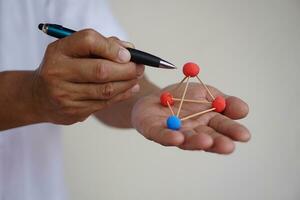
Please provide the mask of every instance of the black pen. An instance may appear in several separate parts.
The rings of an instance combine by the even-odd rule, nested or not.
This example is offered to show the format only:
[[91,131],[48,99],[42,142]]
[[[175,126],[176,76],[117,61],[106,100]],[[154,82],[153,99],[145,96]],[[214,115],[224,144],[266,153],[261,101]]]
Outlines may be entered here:
[[[139,64],[143,64],[149,66],[160,68],[172,69],[176,69],[176,66],[171,63],[164,60],[158,57],[142,51],[135,49],[131,48],[127,48],[131,55],[131,61],[136,63]],[[42,24],[42,23],[38,25],[38,28],[45,33],[56,38],[62,38],[66,37],[77,31],[66,28],[60,25],[54,24]]]

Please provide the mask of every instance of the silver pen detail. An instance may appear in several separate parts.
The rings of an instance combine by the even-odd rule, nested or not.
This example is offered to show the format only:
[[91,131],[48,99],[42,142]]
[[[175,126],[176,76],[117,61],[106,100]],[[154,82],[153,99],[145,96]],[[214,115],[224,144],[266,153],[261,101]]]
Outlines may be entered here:
[[160,60],[159,67],[160,68],[173,69],[177,69],[177,67],[171,63],[168,62],[163,60]]

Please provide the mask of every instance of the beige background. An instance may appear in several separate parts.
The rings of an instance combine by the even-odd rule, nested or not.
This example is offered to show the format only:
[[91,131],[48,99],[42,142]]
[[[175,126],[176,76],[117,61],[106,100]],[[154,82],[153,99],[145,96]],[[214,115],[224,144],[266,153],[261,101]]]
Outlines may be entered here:
[[[169,59],[180,66],[187,61],[195,61],[202,66],[202,77],[205,82],[213,85],[232,95],[240,96],[249,103],[251,111],[249,116],[242,122],[248,126],[254,136],[249,144],[238,144],[235,153],[229,156],[222,156],[201,152],[192,152],[182,151],[175,148],[167,148],[148,141],[133,130],[116,130],[101,125],[94,119],[64,129],[64,135],[66,166],[66,175],[72,199],[76,200],[89,199],[117,199],[126,200],[141,199],[150,200],[154,199],[193,200],[200,199],[219,200],[223,199],[264,200],[293,200],[300,199],[300,147],[299,108],[300,92],[298,79],[300,59],[300,1],[258,0],[247,1],[235,0],[218,1],[210,0],[192,0],[188,1],[160,0],[147,1],[139,0],[123,1],[111,0],[114,13],[138,48],[152,52]],[[147,68],[147,73],[152,81],[161,86],[165,86],[181,79],[181,73],[165,71]]]

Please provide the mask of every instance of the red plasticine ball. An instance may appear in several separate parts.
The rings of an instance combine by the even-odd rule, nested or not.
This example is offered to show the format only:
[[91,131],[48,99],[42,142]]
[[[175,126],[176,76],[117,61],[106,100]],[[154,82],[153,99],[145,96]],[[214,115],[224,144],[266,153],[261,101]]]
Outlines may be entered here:
[[200,71],[200,67],[196,64],[191,62],[186,63],[183,67],[183,72],[185,76],[187,76],[194,77],[198,75]]
[[220,113],[224,111],[226,106],[226,102],[224,98],[221,96],[217,96],[213,102],[212,103],[212,107],[215,108],[215,111]]
[[163,92],[160,97],[161,106],[162,105],[167,107],[168,106],[167,102],[169,102],[170,105],[174,105],[174,102],[172,94],[169,92]]

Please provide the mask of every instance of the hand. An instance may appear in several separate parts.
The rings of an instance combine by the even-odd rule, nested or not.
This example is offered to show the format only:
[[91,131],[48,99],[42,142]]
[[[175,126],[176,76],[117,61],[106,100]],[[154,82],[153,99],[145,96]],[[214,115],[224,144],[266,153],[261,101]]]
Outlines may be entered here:
[[[140,133],[148,139],[163,145],[166,146],[176,146],[185,150],[202,150],[222,154],[228,154],[234,151],[234,141],[245,142],[250,139],[250,134],[246,127],[233,120],[244,118],[248,113],[248,107],[246,103],[236,97],[225,95],[218,90],[210,86],[209,88],[214,96],[219,96],[221,95],[225,97],[227,106],[223,114],[215,112],[210,112],[194,118],[183,121],[182,127],[177,131],[171,130],[166,127],[166,121],[169,116],[172,115],[168,107],[163,107],[160,103],[160,95],[162,91],[159,93],[152,94],[139,100],[134,107],[132,113],[132,124]],[[205,90],[200,84],[190,83],[186,96],[187,99],[194,99],[211,101],[210,97]],[[210,104],[206,104],[190,103],[184,102],[182,108],[180,116],[186,116],[210,108]],[[181,98],[183,88],[171,93],[177,98]],[[179,105],[179,101],[172,107],[176,115]],[[174,87],[174,85],[163,90],[169,91]]]
[[68,37],[55,41],[48,46],[43,61],[38,69],[34,72],[33,91],[34,102],[38,118],[43,122],[49,122],[59,124],[71,124],[76,122],[85,120],[91,114],[113,103],[130,98],[133,94],[139,91],[138,78],[142,76],[144,71],[144,66],[138,66],[130,61],[130,55],[127,49],[123,48],[129,44],[123,42],[114,37],[106,38],[97,32],[89,29],[77,32]]

